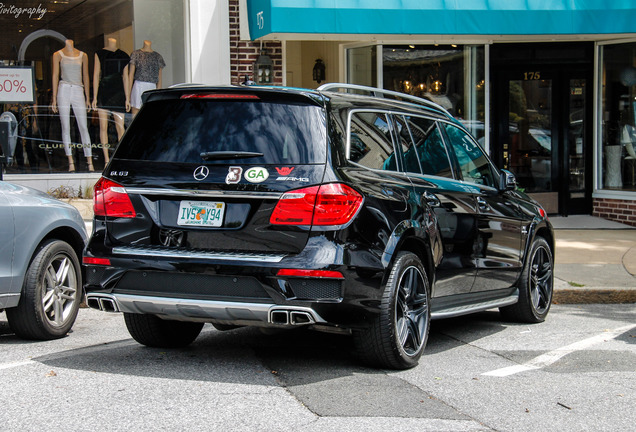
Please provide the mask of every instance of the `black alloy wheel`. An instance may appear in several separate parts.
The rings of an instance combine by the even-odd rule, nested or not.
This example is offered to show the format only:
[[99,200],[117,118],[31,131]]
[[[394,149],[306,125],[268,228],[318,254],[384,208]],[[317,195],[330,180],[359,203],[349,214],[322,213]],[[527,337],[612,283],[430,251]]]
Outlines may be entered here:
[[397,293],[397,302],[395,310],[395,321],[397,328],[397,334],[400,346],[407,355],[412,357],[421,352],[424,340],[427,333],[428,322],[426,318],[428,311],[428,299],[426,293],[426,284],[422,272],[418,267],[411,265],[403,273],[399,283],[399,287]]
[[538,323],[544,321],[549,311],[552,301],[554,280],[553,267],[553,258],[551,250],[546,240],[538,236],[533,242],[529,252],[529,256],[519,281],[519,302],[513,305],[501,308],[501,312],[505,319],[530,323]]
[[430,324],[429,283],[425,270],[419,258],[414,253],[400,251],[392,268],[386,283],[378,317],[370,328],[354,334],[356,346],[358,353],[363,360],[371,365],[395,369],[406,369],[416,366],[422,354],[427,342]]

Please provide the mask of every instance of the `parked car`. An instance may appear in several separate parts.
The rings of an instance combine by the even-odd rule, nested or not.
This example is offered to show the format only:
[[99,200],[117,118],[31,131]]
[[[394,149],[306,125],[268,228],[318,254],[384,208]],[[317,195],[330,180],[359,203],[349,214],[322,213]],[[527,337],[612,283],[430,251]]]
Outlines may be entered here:
[[0,181],[0,311],[4,310],[11,328],[17,336],[29,339],[49,340],[65,336],[74,324],[82,297],[82,270],[79,259],[88,237],[84,223],[77,209],[42,192],[22,186]]
[[[256,87],[183,87],[147,92],[144,106],[124,136],[110,164],[94,188],[94,231],[85,252],[87,305],[109,312],[122,312],[130,335],[141,344],[157,347],[182,347],[194,341],[206,321],[221,329],[248,325],[283,328],[300,326],[350,333],[360,358],[372,365],[401,369],[416,365],[426,344],[430,319],[455,316],[497,307],[505,317],[526,322],[543,322],[549,310],[552,296],[554,236],[550,222],[540,205],[517,190],[513,174],[498,170],[470,134],[441,107],[421,99],[384,90],[332,83],[316,90]],[[361,94],[345,93],[350,88]]]

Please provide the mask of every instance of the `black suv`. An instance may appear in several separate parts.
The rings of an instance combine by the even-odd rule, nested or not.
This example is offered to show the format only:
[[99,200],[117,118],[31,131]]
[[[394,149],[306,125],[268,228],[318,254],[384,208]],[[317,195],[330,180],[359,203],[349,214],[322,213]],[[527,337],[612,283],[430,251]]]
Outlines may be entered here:
[[498,170],[470,134],[446,110],[426,100],[385,90],[342,84],[327,84],[316,90],[262,87],[182,87],[146,92],[145,102],[95,187],[93,233],[85,252],[87,304],[108,312],[123,312],[128,331],[139,343],[156,347],[180,347],[193,342],[206,321],[223,330],[247,325],[282,328],[300,326],[351,333],[359,356],[368,364],[397,369],[415,366],[426,344],[430,320],[500,307],[503,317],[528,322],[543,322],[550,307],[553,285],[554,232],[542,207],[518,190],[512,173]]

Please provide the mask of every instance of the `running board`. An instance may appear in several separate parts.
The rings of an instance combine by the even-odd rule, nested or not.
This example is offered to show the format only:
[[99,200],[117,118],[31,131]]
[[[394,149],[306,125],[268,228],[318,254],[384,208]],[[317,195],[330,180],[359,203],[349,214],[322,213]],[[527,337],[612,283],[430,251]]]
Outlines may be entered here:
[[516,293],[506,297],[494,299],[453,307],[442,309],[431,313],[431,319],[440,319],[456,317],[495,308],[507,306],[514,304],[518,301],[518,294]]

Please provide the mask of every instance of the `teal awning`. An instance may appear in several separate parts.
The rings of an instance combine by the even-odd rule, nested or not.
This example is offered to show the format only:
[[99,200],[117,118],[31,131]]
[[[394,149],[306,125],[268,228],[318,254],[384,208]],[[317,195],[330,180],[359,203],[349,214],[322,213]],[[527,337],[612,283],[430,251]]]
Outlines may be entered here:
[[575,35],[636,33],[636,0],[631,0],[244,0],[247,4],[250,38],[254,40],[272,34],[282,34],[383,35]]

